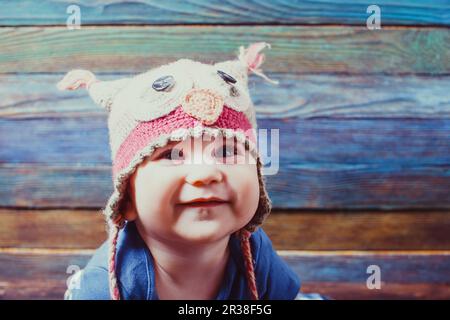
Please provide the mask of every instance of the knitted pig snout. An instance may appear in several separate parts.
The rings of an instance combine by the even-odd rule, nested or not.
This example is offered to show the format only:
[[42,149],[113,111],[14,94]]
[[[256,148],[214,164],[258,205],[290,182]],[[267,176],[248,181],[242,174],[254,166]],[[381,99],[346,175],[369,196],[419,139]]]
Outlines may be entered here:
[[191,89],[186,95],[182,107],[185,112],[203,123],[203,124],[210,125],[215,123],[221,114],[223,110],[224,99],[220,95],[213,91],[208,89]]

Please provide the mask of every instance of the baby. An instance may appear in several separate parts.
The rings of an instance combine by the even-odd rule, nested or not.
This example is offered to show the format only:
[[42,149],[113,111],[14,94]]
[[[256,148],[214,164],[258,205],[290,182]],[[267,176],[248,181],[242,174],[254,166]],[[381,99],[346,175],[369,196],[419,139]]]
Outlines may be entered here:
[[294,299],[299,292],[300,282],[297,276],[277,254],[270,240],[260,226],[272,210],[262,175],[262,164],[257,150],[255,110],[248,91],[248,74],[252,72],[270,81],[259,68],[265,57],[260,51],[269,44],[256,43],[246,48],[241,47],[238,59],[212,64],[205,64],[186,59],[182,59],[129,78],[111,81],[99,81],[91,72],[84,70],[71,70],[58,84],[59,90],[73,90],[84,86],[94,101],[108,111],[108,123],[113,164],[113,177],[114,191],[103,211],[108,223],[109,238],[95,253],[85,268],[72,277],[65,299]]

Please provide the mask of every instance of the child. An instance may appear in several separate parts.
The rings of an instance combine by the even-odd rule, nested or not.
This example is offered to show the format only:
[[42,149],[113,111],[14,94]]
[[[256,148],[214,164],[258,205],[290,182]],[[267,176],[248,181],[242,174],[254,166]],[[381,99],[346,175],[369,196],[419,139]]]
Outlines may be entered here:
[[107,219],[110,237],[96,252],[84,269],[72,277],[65,299],[294,299],[299,292],[300,282],[297,276],[277,254],[261,225],[272,209],[261,173],[261,162],[256,146],[256,115],[248,90],[248,73],[252,72],[270,81],[259,68],[265,58],[261,52],[268,44],[256,43],[245,49],[241,46],[238,59],[218,63],[211,65],[183,59],[132,77],[113,81],[98,81],[91,72],[84,70],[71,70],[58,84],[59,90],[72,90],[85,86],[92,99],[107,110],[113,165],[114,191],[103,211]]

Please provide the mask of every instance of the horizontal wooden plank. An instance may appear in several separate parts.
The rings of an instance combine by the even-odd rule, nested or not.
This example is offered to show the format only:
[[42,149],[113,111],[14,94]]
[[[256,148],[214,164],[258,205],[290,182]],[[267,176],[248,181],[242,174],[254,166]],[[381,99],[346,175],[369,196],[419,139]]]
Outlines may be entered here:
[[309,293],[314,293],[321,292],[324,297],[329,299],[344,300],[417,300],[449,300],[450,285],[447,283],[439,283],[401,284],[391,283],[383,285],[381,290],[374,289],[369,290],[364,283],[356,283],[330,282],[309,282],[304,284],[302,292]]
[[438,75],[450,73],[450,31],[444,28],[385,27],[380,31],[371,31],[364,27],[326,26],[316,27],[302,26],[124,26],[122,27],[85,27],[79,30],[69,30],[64,27],[24,27],[18,28],[8,27],[0,28],[0,73],[41,72],[65,72],[74,68],[91,69],[95,72],[142,72],[149,68],[183,58],[189,58],[205,62],[211,62],[234,58],[238,46],[260,41],[270,42],[274,48],[268,53],[264,69],[269,75],[273,72],[294,73],[331,73],[374,74],[378,73],[393,74],[409,74],[414,73]]
[[[409,252],[398,253],[390,252],[375,253],[359,252],[318,254],[317,253],[307,254],[300,252],[288,252],[282,256],[299,276],[303,283],[302,291],[319,293],[331,299],[446,299],[450,298],[450,257],[449,252],[441,253],[424,252],[420,254]],[[368,289],[366,284],[368,278],[373,272],[367,273],[368,266],[376,266],[380,268],[381,282],[381,289]]]
[[37,253],[4,253],[0,252],[0,299],[63,299],[64,293],[67,287],[66,282],[69,277],[74,273],[73,268],[83,268],[86,264],[90,256],[89,254],[60,253],[45,253],[41,254]]
[[[363,253],[337,254],[333,253],[323,254],[312,252],[280,252],[281,256],[301,278],[304,293],[313,291],[334,299],[381,299],[385,298],[420,299],[450,299],[450,256],[449,252],[418,254],[413,252],[397,254],[393,253],[369,254]],[[34,252],[9,251],[0,252],[0,299],[61,299],[65,290],[67,278],[71,275],[73,268],[84,266],[89,258],[90,254]],[[380,267],[381,273],[381,289],[367,290],[366,283],[368,276],[366,268],[371,265],[376,265]]]
[[90,249],[97,248],[107,237],[105,220],[100,210],[22,210],[0,209],[0,219],[2,222],[0,225],[0,247],[32,248],[71,249]]
[[382,281],[387,284],[392,283],[445,283],[450,285],[450,251],[405,251],[397,252],[393,251],[371,252],[358,251],[338,252],[325,252],[281,251],[280,254],[293,269],[298,274],[303,278],[305,282],[311,281],[312,282],[322,281],[360,283],[365,284],[368,277],[367,272],[367,267],[371,265],[376,265],[380,268]]
[[[419,119],[450,119],[450,76],[419,76],[415,75],[401,76],[379,75],[344,75],[322,74],[309,75],[276,73],[271,76],[280,82],[278,86],[274,86],[257,77],[250,77],[250,91],[260,120],[288,118],[305,119],[323,118],[340,119],[370,119],[374,118],[381,119],[406,118]],[[93,103],[85,90],[59,92],[55,86],[64,74],[16,74],[0,75],[0,94],[2,98],[0,102],[0,119],[34,119],[73,118],[80,117],[105,119],[106,113],[103,109]],[[131,76],[133,74],[97,74],[100,80],[115,80]]]
[[[302,208],[307,209],[382,209],[386,210],[406,208],[429,209],[437,209],[450,208],[450,201],[448,191],[450,187],[450,169],[448,165],[436,166],[411,167],[405,168],[401,166],[385,168],[381,165],[354,165],[324,164],[318,167],[314,165],[281,164],[280,171],[275,175],[267,176],[267,188],[275,208],[286,209]],[[111,171],[109,167],[18,165],[0,165],[0,193],[1,205],[5,207],[54,208],[95,208],[104,206],[112,191]]]
[[[383,171],[396,171],[400,166],[405,170],[426,165],[432,168],[444,167],[450,163],[449,149],[450,119],[333,119],[325,118],[303,119],[295,118],[275,119],[258,119],[258,129],[267,129],[268,136],[278,130],[279,134],[279,145],[274,144],[273,148],[279,152],[280,165],[294,165],[300,168],[322,170],[357,169],[376,169],[379,164],[384,167]],[[84,167],[111,166],[111,158],[108,140],[107,117],[68,117],[56,115],[54,118],[32,119],[0,119],[0,164],[27,164]],[[268,160],[268,155],[263,153],[262,157]]]
[[277,250],[446,250],[450,249],[450,211],[435,211],[429,210],[417,211],[305,211],[294,210],[290,211],[274,210],[264,224],[263,228],[269,236]]
[[[379,211],[286,211],[274,210],[262,227],[270,238],[275,248],[279,250],[450,250],[450,211],[393,211],[389,212]],[[0,247],[18,248],[91,249],[98,247],[106,238],[104,221],[100,210],[34,210],[0,209]]]
[[[69,15],[65,12],[70,4],[77,4],[80,9],[82,24],[222,24],[348,24],[366,25],[367,7],[373,3],[365,0],[324,2],[316,0],[310,1],[284,1],[280,0],[244,1],[239,2],[214,0],[186,0],[156,1],[149,0],[132,2],[122,1],[73,2],[68,0],[52,1],[48,0],[42,1],[38,5],[30,0],[22,0],[20,7],[13,1],[3,1],[0,19],[0,25],[64,25]],[[379,0],[375,3],[381,8],[381,17],[383,25],[449,25],[450,2],[446,1],[412,1],[400,0],[395,2],[384,0]]]
[[387,210],[411,208],[424,209],[432,209],[449,208],[450,172],[448,165],[436,166],[413,166],[353,165],[342,165],[334,163],[317,166],[313,164],[292,164],[280,165],[280,172],[276,175],[267,177],[268,183],[268,190],[276,208],[348,209],[362,209],[366,208]]

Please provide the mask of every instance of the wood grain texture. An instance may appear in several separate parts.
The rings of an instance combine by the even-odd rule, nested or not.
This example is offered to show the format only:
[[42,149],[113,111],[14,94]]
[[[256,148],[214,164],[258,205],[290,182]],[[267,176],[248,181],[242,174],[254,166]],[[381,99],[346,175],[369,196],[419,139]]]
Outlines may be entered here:
[[306,211],[294,210],[288,211],[274,210],[263,226],[277,250],[448,250],[450,246],[450,211],[434,211],[430,210],[420,211]]
[[[263,228],[277,250],[450,250],[450,211],[394,211],[390,212],[368,211],[302,211],[298,210],[286,211],[274,210],[264,224]],[[106,238],[104,219],[100,210],[32,210],[0,209],[0,248],[75,249],[90,249],[97,248]]]
[[[350,252],[346,254],[331,252],[327,254],[307,254],[300,252],[287,252],[283,257],[290,266],[296,271],[303,283],[302,291],[307,292],[317,292],[332,299],[450,299],[450,256],[448,251],[441,253],[424,252],[419,254],[411,252],[397,253],[393,251],[384,253]],[[381,275],[381,289],[367,289],[366,282],[371,273],[367,273],[367,268],[372,265],[379,266]]]
[[[2,2],[2,13],[0,17],[0,25],[46,25],[50,24],[65,25],[68,16],[67,7],[71,4],[79,5],[81,13],[81,21],[82,25],[91,24],[348,24],[365,25],[368,16],[367,7],[373,3],[365,0],[347,1],[343,0],[335,1],[290,1],[276,0],[248,1],[192,0],[176,0],[164,1],[150,0],[130,2],[126,1],[57,1],[40,1],[39,5],[30,0],[21,1],[20,7],[12,0]],[[381,8],[382,25],[449,25],[450,2],[446,1],[436,1],[400,0],[395,2],[384,0],[379,0],[375,3]]]
[[450,285],[447,283],[433,283],[403,284],[393,283],[383,284],[380,290],[375,289],[369,290],[364,283],[328,282],[306,282],[302,288],[303,292],[308,293],[315,293],[320,292],[325,298],[340,300],[426,300],[449,300]]
[[[249,84],[251,96],[257,110],[258,120],[287,118],[304,119],[326,118],[335,119],[392,119],[403,118],[426,119],[450,119],[450,76],[425,76],[411,75],[403,76],[381,75],[342,75],[320,74],[314,75],[273,73],[272,77],[280,82],[278,86],[274,86],[255,76],[251,76]],[[92,101],[85,90],[60,92],[56,88],[56,83],[63,78],[63,74],[16,74],[0,75],[0,119],[43,119],[88,117],[106,118],[106,112]],[[129,73],[116,74],[96,74],[100,80],[115,80],[134,75]]]
[[[354,252],[344,254],[332,253],[323,254],[315,252],[291,252],[279,252],[281,256],[299,276],[302,282],[302,290],[306,292],[316,292],[334,299],[377,299],[390,298],[413,299],[448,299],[450,295],[450,253],[446,252],[423,254],[418,253],[398,254],[369,254]],[[74,252],[63,252],[63,253],[16,251],[9,250],[0,252],[0,299],[62,299],[66,286],[66,282],[71,273],[72,267],[84,268],[91,254],[78,254]],[[367,275],[367,266],[377,264],[381,269],[382,284],[380,290],[369,290],[366,286]]]
[[86,254],[60,253],[52,254],[39,254],[31,253],[32,254],[20,253],[0,253],[0,299],[63,299],[64,292],[67,287],[66,282],[69,277],[73,274],[73,268],[83,268],[91,255]]
[[[450,185],[450,172],[447,159],[449,154],[435,157],[430,153],[431,164],[419,159],[417,163],[408,158],[402,158],[402,154],[416,153],[407,148],[407,142],[403,143],[404,148],[397,150],[396,145],[402,145],[402,140],[395,142],[387,136],[395,127],[399,128],[399,135],[412,129],[413,134],[409,134],[409,143],[414,143],[413,137],[423,134],[422,128],[442,134],[449,131],[448,125],[441,121],[424,122],[401,121],[403,122],[386,121],[377,126],[371,121],[343,123],[331,123],[326,121],[298,122],[302,128],[300,132],[322,132],[325,140],[330,139],[329,144],[304,144],[300,141],[313,141],[319,139],[316,135],[303,136],[297,144],[290,144],[286,138],[285,142],[287,147],[279,146],[282,151],[278,174],[266,176],[268,190],[276,208],[375,208],[382,209],[405,208],[448,208],[450,204],[448,193]],[[56,162],[52,164],[20,163],[0,164],[0,197],[3,206],[36,207],[100,207],[104,205],[112,191],[111,170],[109,165],[89,164],[74,162],[70,164],[60,164]],[[344,130],[351,127],[356,140],[361,129],[367,130],[372,125],[373,142],[380,137],[376,129],[385,128],[390,124],[383,137],[391,141],[392,147],[387,144],[384,149],[380,148],[380,155],[389,155],[374,158],[370,160],[356,162],[358,158],[369,159],[370,153],[377,154],[376,147],[364,154],[350,147],[362,148],[369,143],[365,141],[359,146],[344,143],[353,137]],[[444,149],[448,141],[438,139],[431,134],[428,141],[439,149]],[[308,159],[308,154],[314,154],[314,149],[331,146],[321,152],[328,157],[320,159],[320,151],[312,159]],[[306,145],[312,146],[304,153],[294,153],[286,151],[296,147],[301,150]],[[336,144],[335,148],[331,148],[332,140],[339,138],[336,132],[341,134],[342,140]],[[427,145],[420,145],[419,149],[426,153]],[[400,155],[390,162],[396,153]],[[358,156],[352,159],[352,153]]]
[[252,42],[265,41],[272,44],[272,50],[268,52],[264,69],[269,75],[274,72],[293,73],[319,73],[374,74],[378,73],[391,74],[409,74],[414,73],[438,75],[450,73],[450,29],[422,27],[386,27],[379,31],[371,31],[363,27],[329,26],[313,27],[305,26],[130,26],[110,27],[84,27],[79,30],[69,30],[63,27],[24,27],[18,28],[8,27],[0,28],[0,73],[43,72],[66,72],[71,69],[78,68],[90,69],[95,72],[138,72],[182,58],[189,58],[208,63],[235,58],[238,47]]
[[[254,78],[251,82],[251,89],[257,109],[259,128],[280,129],[280,171],[276,176],[268,176],[268,187],[276,207],[283,208],[447,208],[450,204],[449,190],[450,108],[449,77],[402,76],[278,75],[277,79],[281,80],[281,87],[273,87]],[[0,77],[2,85],[0,91],[4,98],[0,103],[0,182],[0,197],[2,205],[28,207],[102,207],[112,191],[106,113],[92,103],[84,91],[64,93],[56,91],[54,85],[62,75],[46,75],[4,75]],[[99,76],[104,79],[114,79],[125,75]]]
[[[295,210],[275,210],[263,226],[281,256],[301,278],[303,292],[316,292],[334,299],[450,299],[450,27],[450,1],[380,1],[382,30],[372,31],[366,29],[367,1],[250,1],[189,0],[159,1],[80,1],[82,30],[68,30],[65,26],[69,0],[33,2],[5,0],[0,5],[0,194],[0,290],[0,299],[62,299],[70,267],[84,267],[93,252],[106,238],[105,225],[99,210],[112,192],[110,158],[105,113],[93,104],[84,92],[61,93],[56,91],[55,84],[67,70],[78,68],[91,69],[104,80],[127,76],[182,58],[189,58],[209,63],[235,58],[238,46],[260,41],[272,43],[263,70],[272,78],[280,80],[281,86],[274,87],[252,78],[251,93],[257,107],[259,128],[280,129],[280,172],[267,178],[269,192],[275,207]],[[368,265],[381,267],[382,290],[368,290],[366,286]],[[383,212],[378,209],[404,209]]]
[[[381,165],[356,165],[344,166],[335,164],[318,167],[313,165],[282,165],[278,175],[267,176],[267,189],[275,208],[334,209],[381,209],[386,210],[406,208],[427,209],[442,209],[450,207],[448,193],[450,181],[449,176],[449,167],[445,165],[435,167],[429,166],[403,167],[385,168]],[[38,208],[95,208],[104,206],[112,191],[110,167],[52,166],[30,164],[32,165],[0,165],[0,176],[4,182],[0,185],[0,199],[2,199],[2,206]]]
[[97,248],[101,243],[107,239],[106,226],[104,218],[100,210],[28,210],[0,209],[0,248],[35,248],[44,249],[48,248],[53,249],[90,249]]

